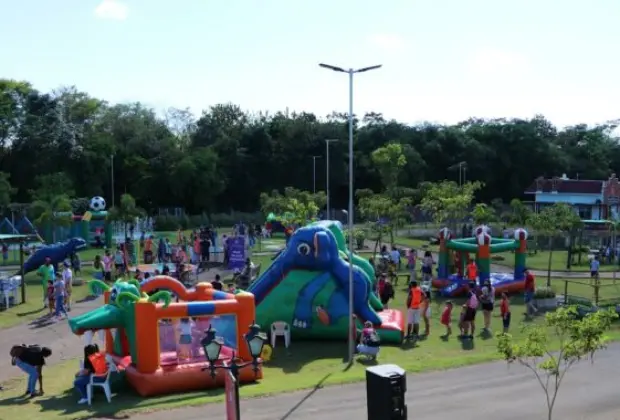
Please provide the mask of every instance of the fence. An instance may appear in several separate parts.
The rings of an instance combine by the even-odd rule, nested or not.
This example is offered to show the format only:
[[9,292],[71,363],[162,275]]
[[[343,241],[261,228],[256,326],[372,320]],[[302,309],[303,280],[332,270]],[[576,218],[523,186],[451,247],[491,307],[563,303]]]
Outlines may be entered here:
[[564,280],[563,302],[565,305],[574,304],[601,306],[610,306],[620,304],[620,282],[617,282],[616,279],[592,279],[590,282],[574,280]]

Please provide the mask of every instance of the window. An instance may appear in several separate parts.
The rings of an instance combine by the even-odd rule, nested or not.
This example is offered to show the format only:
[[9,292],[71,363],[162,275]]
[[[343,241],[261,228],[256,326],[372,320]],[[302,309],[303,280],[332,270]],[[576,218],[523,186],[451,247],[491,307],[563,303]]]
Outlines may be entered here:
[[580,219],[585,220],[590,220],[592,216],[592,206],[581,205],[576,207],[577,208]]

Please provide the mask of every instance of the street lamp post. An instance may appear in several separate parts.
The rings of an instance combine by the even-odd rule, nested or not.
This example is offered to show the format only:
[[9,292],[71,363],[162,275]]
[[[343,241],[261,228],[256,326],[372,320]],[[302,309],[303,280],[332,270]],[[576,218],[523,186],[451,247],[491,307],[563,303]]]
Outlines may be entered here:
[[352,255],[354,242],[353,229],[353,220],[354,216],[353,211],[353,115],[353,76],[357,73],[361,73],[381,68],[383,65],[377,65],[356,69],[345,69],[341,67],[320,63],[319,66],[337,72],[349,74],[349,111],[348,116],[349,134],[348,138],[349,158],[349,188],[348,219],[349,277],[349,291],[348,295],[349,303],[349,338],[348,359],[349,363],[353,362],[355,345],[355,338],[351,332],[355,327],[355,322],[353,318],[353,272]]
[[323,156],[312,156],[313,162],[313,194],[316,194],[316,160],[322,157]]
[[234,385],[235,420],[240,420],[239,380],[239,373],[241,368],[252,365],[255,374],[258,374],[260,362],[259,358],[262,352],[267,339],[265,334],[261,333],[259,325],[253,323],[250,327],[244,338],[249,348],[252,360],[247,362],[237,363],[234,351],[229,361],[222,361],[222,364],[216,365],[219,360],[221,350],[224,344],[217,336],[217,331],[210,326],[205,332],[205,336],[201,341],[205,356],[210,365],[202,370],[209,370],[212,378],[215,379],[217,370],[222,369],[227,370],[226,375],[231,375],[231,379]]
[[326,204],[327,216],[327,220],[331,219],[330,198],[330,192],[329,188],[330,181],[329,176],[330,178],[329,167],[330,163],[329,158],[329,147],[330,143],[338,141],[337,139],[325,139],[326,147]]

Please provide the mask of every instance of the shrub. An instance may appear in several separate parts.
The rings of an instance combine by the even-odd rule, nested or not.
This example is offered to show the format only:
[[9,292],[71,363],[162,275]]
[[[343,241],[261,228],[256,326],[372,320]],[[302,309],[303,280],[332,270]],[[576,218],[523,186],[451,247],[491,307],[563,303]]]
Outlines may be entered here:
[[555,298],[556,296],[556,292],[550,287],[542,287],[536,289],[534,294],[534,298],[537,299],[548,299]]

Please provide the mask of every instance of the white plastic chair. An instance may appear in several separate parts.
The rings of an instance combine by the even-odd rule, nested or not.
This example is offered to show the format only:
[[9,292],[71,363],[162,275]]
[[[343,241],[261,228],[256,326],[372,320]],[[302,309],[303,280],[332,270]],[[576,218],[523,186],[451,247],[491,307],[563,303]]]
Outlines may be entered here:
[[111,397],[110,378],[113,372],[117,372],[117,368],[115,363],[111,356],[106,354],[106,360],[108,368],[107,373],[105,377],[105,381],[101,382],[95,382],[94,379],[95,375],[91,374],[90,377],[90,381],[87,387],[87,393],[88,405],[91,405],[93,391],[93,387],[97,386],[103,388],[108,403],[112,402],[111,401]]
[[290,328],[288,323],[281,321],[277,321],[271,324],[271,345],[274,349],[277,337],[280,336],[284,337],[285,343],[285,347],[288,348],[290,344],[291,336]]

